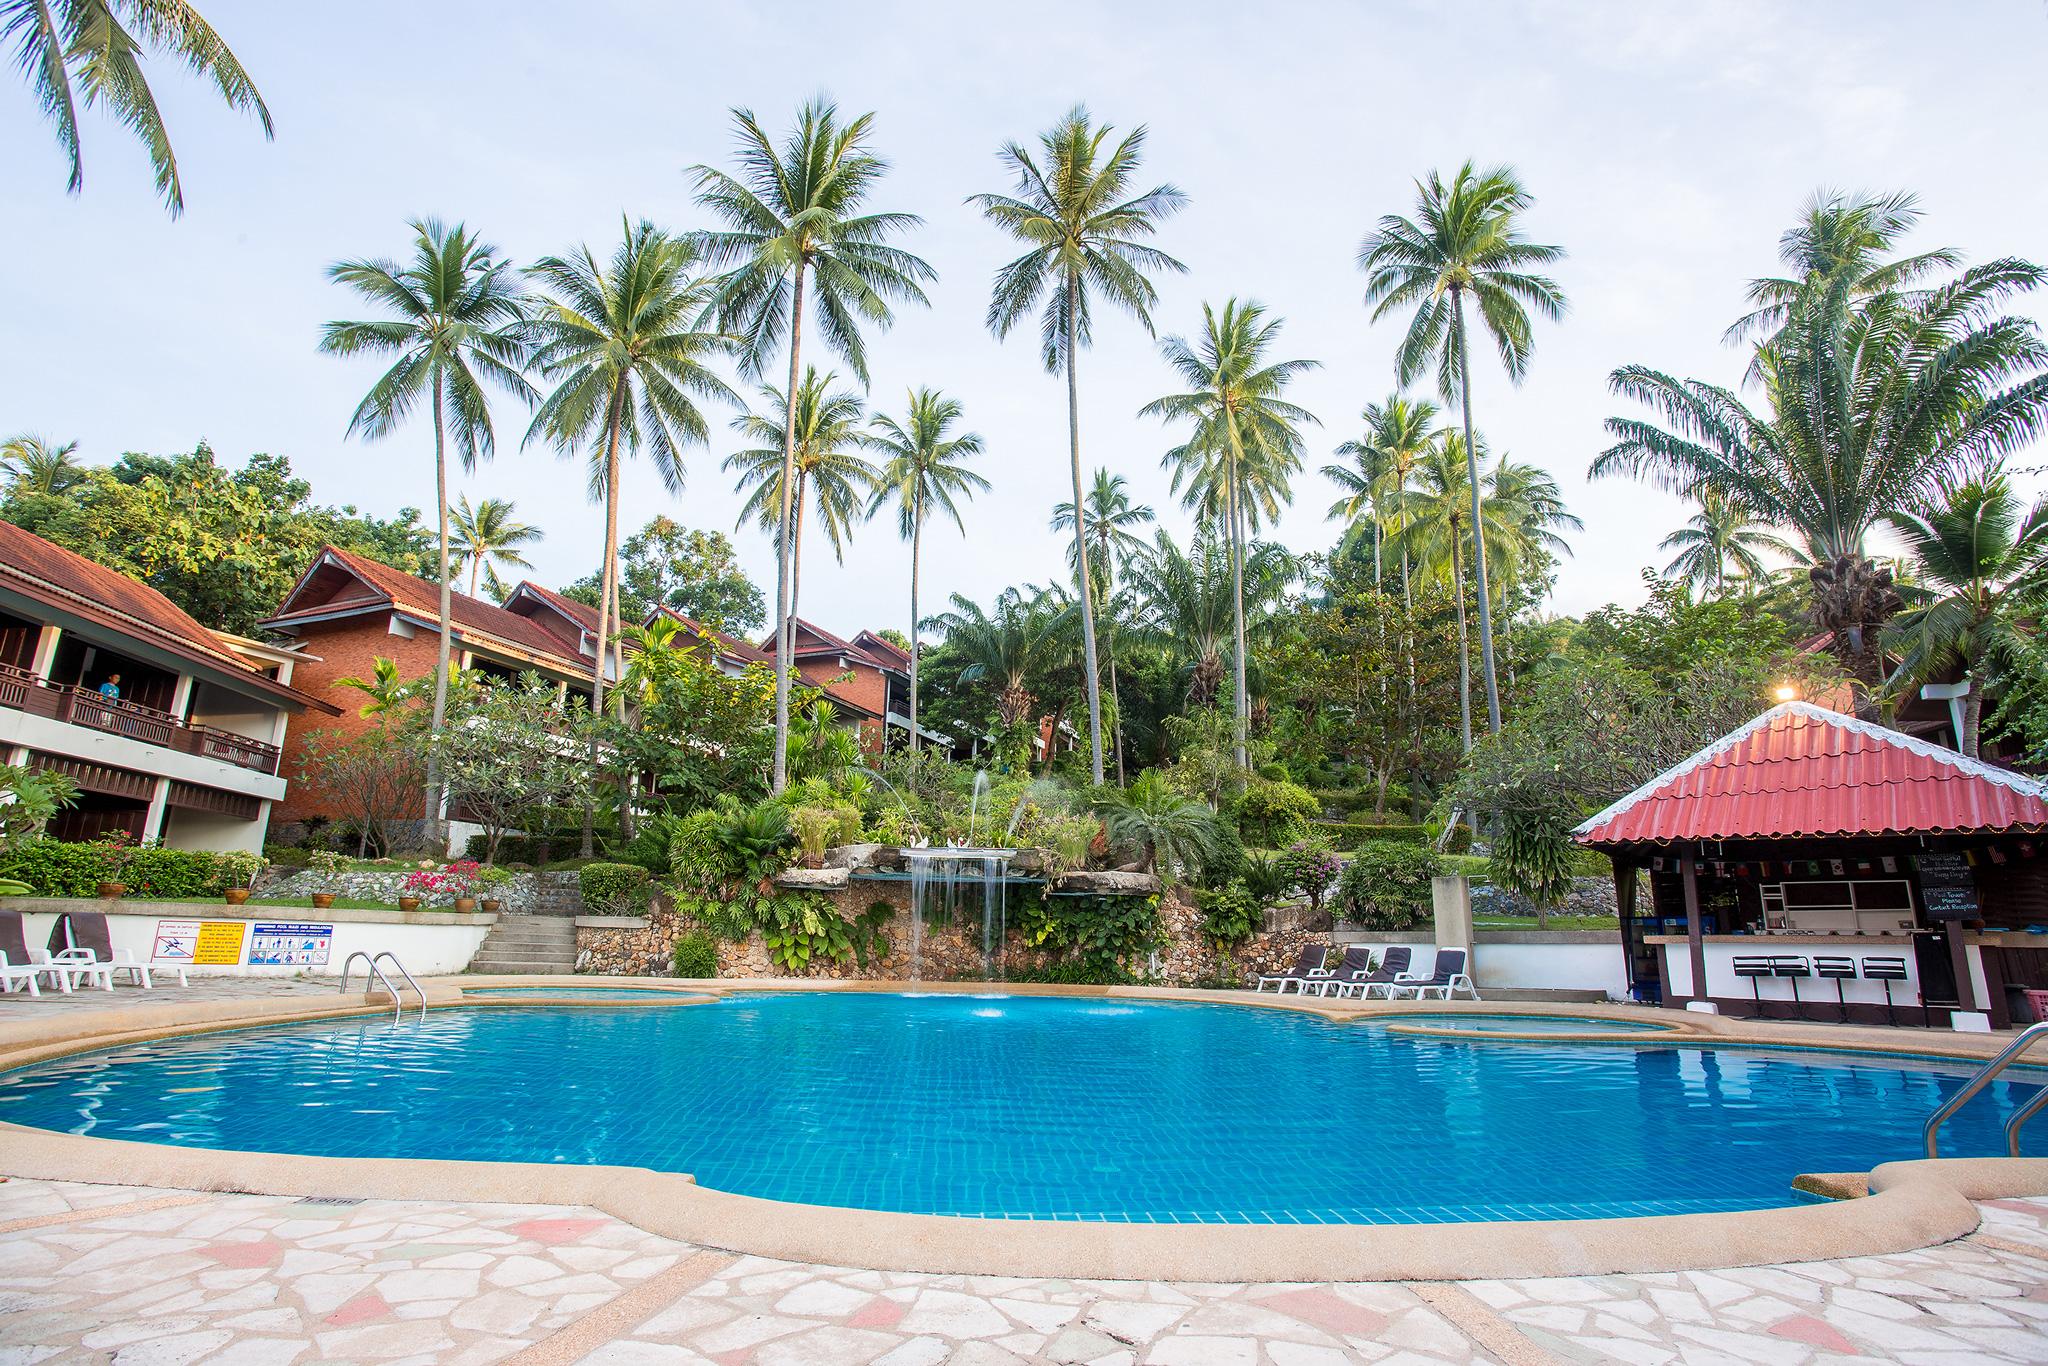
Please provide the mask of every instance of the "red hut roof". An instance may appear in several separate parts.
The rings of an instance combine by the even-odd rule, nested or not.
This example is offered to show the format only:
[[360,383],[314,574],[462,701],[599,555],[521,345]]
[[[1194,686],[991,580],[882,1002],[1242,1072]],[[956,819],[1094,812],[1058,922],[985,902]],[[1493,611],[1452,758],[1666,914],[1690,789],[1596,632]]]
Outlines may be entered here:
[[1599,845],[1702,840],[1945,833],[2048,828],[2048,791],[2041,783],[1881,726],[1803,702],[1787,702],[1771,709],[1578,826],[1573,835],[1581,843]]

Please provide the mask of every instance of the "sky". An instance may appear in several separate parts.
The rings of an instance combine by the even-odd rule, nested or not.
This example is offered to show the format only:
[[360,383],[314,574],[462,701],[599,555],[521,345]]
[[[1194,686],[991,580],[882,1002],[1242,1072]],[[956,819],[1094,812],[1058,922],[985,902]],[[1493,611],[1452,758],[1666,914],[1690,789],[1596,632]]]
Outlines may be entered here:
[[[1190,271],[1160,280],[1159,333],[1194,333],[1203,301],[1255,297],[1286,321],[1278,354],[1321,362],[1291,395],[1321,419],[1278,538],[1299,552],[1329,547],[1332,487],[1317,471],[1358,427],[1358,409],[1391,393],[1399,322],[1371,323],[1354,256],[1379,215],[1412,212],[1416,178],[1467,160],[1513,165],[1535,197],[1525,231],[1570,253],[1554,272],[1571,304],[1561,323],[1538,323],[1533,363],[1519,388],[1490,359],[1474,369],[1473,416],[1495,450],[1549,469],[1584,522],[1548,612],[1641,601],[1641,573],[1689,509],[1643,484],[1585,479],[1607,417],[1631,411],[1605,387],[1610,370],[1631,362],[1734,385],[1746,358],[1719,342],[1753,276],[1776,273],[1776,240],[1816,187],[1916,192],[1926,215],[1912,249],[1946,244],[1969,258],[2048,257],[2040,77],[2048,68],[2048,10],[2037,0],[1975,0],[1933,10],[1918,0],[1525,3],[1039,4],[1023,10],[945,3],[709,5],[627,0],[542,5],[522,0],[354,0],[345,7],[207,0],[200,7],[253,73],[276,121],[274,143],[165,61],[150,66],[186,182],[186,213],[174,221],[158,205],[141,148],[102,115],[87,118],[85,192],[69,197],[56,143],[11,68],[0,87],[0,430],[78,441],[87,460],[188,450],[202,438],[232,464],[257,451],[286,454],[324,502],[380,514],[432,505],[432,433],[425,420],[373,444],[346,437],[350,414],[380,367],[318,353],[321,324],[364,311],[322,272],[337,258],[404,255],[413,216],[464,221],[519,262],[587,243],[606,256],[626,215],[681,229],[710,225],[693,203],[690,165],[731,163],[733,106],[780,130],[813,93],[876,116],[875,146],[892,164],[872,203],[925,220],[903,243],[938,270],[929,309],[909,308],[869,342],[873,407],[900,413],[909,386],[935,386],[962,400],[994,489],[925,541],[924,606],[1060,576],[1065,562],[1048,514],[1069,493],[1064,384],[1041,369],[1032,328],[999,343],[983,325],[991,274],[1017,249],[962,201],[1009,185],[996,149],[1034,136],[1079,101],[1117,129],[1150,126],[1144,182],[1172,181],[1190,200],[1156,240]],[[1083,463],[1119,472],[1178,536],[1191,526],[1158,463],[1175,436],[1137,409],[1177,387],[1136,319],[1105,315],[1079,367]],[[532,576],[557,586],[591,571],[603,532],[580,466],[522,442],[524,409],[500,402],[496,461],[458,478],[456,492],[508,498],[545,532]],[[840,633],[906,624],[909,555],[890,520],[858,528],[841,567],[818,537],[806,553],[801,613]],[[767,589],[775,578],[772,540],[747,524],[721,459],[740,444],[719,412],[677,498],[639,461],[626,473],[623,529],[659,514],[733,534],[747,570]]]

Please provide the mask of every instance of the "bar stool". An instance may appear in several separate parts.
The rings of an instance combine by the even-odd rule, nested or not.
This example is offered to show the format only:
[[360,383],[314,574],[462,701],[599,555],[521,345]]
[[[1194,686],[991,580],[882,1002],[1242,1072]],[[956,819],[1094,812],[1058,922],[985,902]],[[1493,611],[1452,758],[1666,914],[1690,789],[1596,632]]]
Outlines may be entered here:
[[1758,980],[1774,976],[1773,960],[1767,956],[1739,956],[1733,957],[1733,971],[1736,976],[1751,980],[1755,1016],[1761,1017],[1761,1004]]
[[1858,975],[1856,959],[1845,955],[1815,955],[1812,960],[1814,974],[1824,980],[1831,979],[1836,981],[1841,1022],[1846,1024],[1850,1021],[1847,1011],[1844,984],[1846,980],[1855,980]]
[[1888,1025],[1896,1026],[1895,1008],[1892,996],[1892,983],[1908,981],[1908,974],[1905,959],[1901,956],[1867,957],[1863,959],[1862,972],[1864,979],[1880,981],[1884,987]]
[[1794,1018],[1803,1018],[1803,1011],[1799,993],[1799,981],[1813,976],[1813,966],[1806,957],[1795,955],[1778,955],[1771,958],[1773,975],[1790,980],[1792,989],[1792,999],[1795,1005]]

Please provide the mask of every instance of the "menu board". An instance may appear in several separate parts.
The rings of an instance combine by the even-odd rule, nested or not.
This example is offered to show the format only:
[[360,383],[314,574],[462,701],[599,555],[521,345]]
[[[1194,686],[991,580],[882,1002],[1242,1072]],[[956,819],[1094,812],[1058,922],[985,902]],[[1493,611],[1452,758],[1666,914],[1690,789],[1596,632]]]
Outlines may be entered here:
[[1929,919],[1941,921],[1970,920],[1981,918],[1974,873],[1966,858],[1959,853],[1919,854],[1917,862],[1923,904]]

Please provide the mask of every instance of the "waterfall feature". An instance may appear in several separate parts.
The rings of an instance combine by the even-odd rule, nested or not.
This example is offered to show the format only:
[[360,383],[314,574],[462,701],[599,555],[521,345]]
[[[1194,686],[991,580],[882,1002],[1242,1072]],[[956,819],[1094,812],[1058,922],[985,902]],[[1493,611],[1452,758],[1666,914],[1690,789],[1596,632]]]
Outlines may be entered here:
[[975,890],[979,890],[984,975],[993,978],[1000,974],[1007,926],[1007,886],[1010,860],[1016,851],[1009,849],[953,847],[907,849],[903,851],[910,873],[911,928],[910,973],[912,982],[922,980],[924,926],[928,917],[936,923],[952,923],[965,904],[972,905]]

